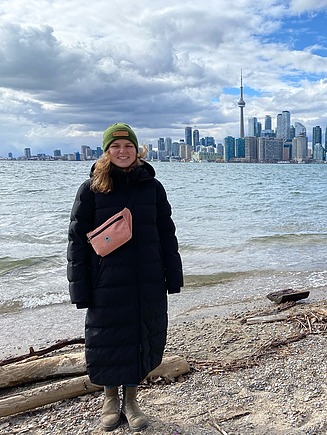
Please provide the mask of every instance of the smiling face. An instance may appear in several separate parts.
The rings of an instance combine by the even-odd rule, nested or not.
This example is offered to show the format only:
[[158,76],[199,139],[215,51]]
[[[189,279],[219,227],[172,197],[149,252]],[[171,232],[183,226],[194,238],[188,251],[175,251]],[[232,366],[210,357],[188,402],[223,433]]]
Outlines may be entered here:
[[121,168],[125,169],[131,166],[135,161],[137,156],[137,152],[135,147],[133,143],[126,139],[117,139],[110,144],[108,150],[110,157],[110,161],[115,165]]

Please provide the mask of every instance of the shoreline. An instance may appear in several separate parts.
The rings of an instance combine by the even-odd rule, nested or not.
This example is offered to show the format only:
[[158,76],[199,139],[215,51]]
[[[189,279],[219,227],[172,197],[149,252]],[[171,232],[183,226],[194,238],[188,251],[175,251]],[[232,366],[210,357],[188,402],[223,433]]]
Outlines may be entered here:
[[[191,366],[191,372],[170,383],[161,379],[156,383],[140,386],[139,404],[150,419],[150,427],[141,433],[147,435],[203,435],[224,433],[238,435],[250,434],[261,435],[324,435],[327,431],[327,348],[326,343],[327,317],[319,316],[319,310],[327,310],[327,300],[313,301],[309,299],[288,307],[269,303],[264,307],[256,307],[252,310],[246,309],[225,317],[217,315],[200,317],[170,324],[165,354],[185,356]],[[100,435],[105,433],[98,427],[103,398],[103,392],[99,392],[49,405],[20,415],[0,419],[0,435],[22,433],[41,435],[78,434]],[[269,323],[248,324],[245,319],[252,316],[281,310],[288,316],[288,320]],[[305,337],[288,342],[287,338],[297,336],[306,325],[304,319],[309,319],[311,330],[305,329]],[[129,434],[128,426],[124,424],[110,433],[114,435]]]
[[[57,341],[76,338],[84,336],[84,324],[86,309],[78,310],[70,302],[40,307],[7,313],[0,316],[0,329],[2,333],[2,339],[0,345],[0,360],[5,358],[28,353],[30,346],[37,348],[47,347]],[[184,290],[178,295],[168,295],[169,319],[169,325],[181,324],[186,321],[191,321],[207,317],[226,317],[235,315],[244,311],[252,311],[258,309],[270,309],[273,305],[265,295],[242,297],[235,299],[221,299],[218,303],[215,295],[215,302],[207,302],[207,298],[200,295],[197,301],[193,301],[193,295],[191,291]],[[319,300],[323,300],[326,293],[325,289],[314,289],[306,300],[313,303]]]

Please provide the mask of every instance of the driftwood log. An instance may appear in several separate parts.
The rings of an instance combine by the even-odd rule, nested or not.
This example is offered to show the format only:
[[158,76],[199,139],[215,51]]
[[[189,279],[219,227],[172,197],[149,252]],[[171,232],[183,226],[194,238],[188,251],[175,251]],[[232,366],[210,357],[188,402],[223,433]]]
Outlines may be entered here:
[[0,388],[6,388],[26,384],[35,381],[48,379],[54,377],[73,375],[79,375],[86,374],[85,357],[83,352],[60,355],[44,358],[36,357],[27,361],[10,364],[0,367]]
[[[102,389],[103,387],[92,384],[87,375],[50,383],[44,386],[25,390],[19,393],[0,398],[0,417],[3,417],[23,412],[58,401],[87,394]],[[20,379],[19,384],[43,379],[50,375],[46,372],[51,369],[51,377],[84,373],[86,372],[84,353],[79,354],[61,355],[53,357],[41,358],[30,361],[11,364],[0,368],[0,375],[1,383],[4,384],[2,376],[5,376],[8,382],[17,386],[18,383],[14,381],[15,376]],[[148,374],[147,379],[151,380],[159,377],[171,379],[175,378],[190,371],[189,365],[183,357],[177,356],[166,356],[160,366]]]
[[[35,358],[27,361],[15,363],[0,367],[0,389],[22,385],[33,382],[57,377],[74,375],[75,376],[86,374],[86,368],[84,352],[74,353],[43,358]],[[179,356],[166,356],[158,367],[148,374],[147,379],[152,379],[160,377],[165,378],[172,379],[189,372],[189,365],[185,359]]]
[[102,389],[102,387],[92,384],[89,380],[88,376],[82,376],[76,378],[55,382],[48,385],[23,391],[23,392],[5,397],[0,400],[0,417],[3,417],[23,412],[61,400],[91,393]]
[[246,323],[250,324],[265,323],[270,323],[278,321],[283,321],[288,319],[289,317],[288,315],[284,314],[276,314],[272,315],[268,315],[251,317],[246,319]]
[[161,364],[147,375],[146,379],[151,380],[160,377],[167,379],[171,379],[176,378],[180,376],[189,372],[190,371],[190,367],[187,361],[182,357],[176,355],[174,356],[170,356],[164,357]]

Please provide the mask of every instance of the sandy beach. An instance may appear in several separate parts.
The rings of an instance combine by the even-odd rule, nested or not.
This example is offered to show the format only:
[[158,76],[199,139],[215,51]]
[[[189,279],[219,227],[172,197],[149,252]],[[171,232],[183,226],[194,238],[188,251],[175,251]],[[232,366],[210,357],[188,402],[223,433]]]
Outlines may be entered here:
[[[207,435],[211,434],[236,435],[283,435],[287,434],[320,435],[327,433],[327,348],[326,343],[327,321],[327,302],[314,300],[282,305],[269,304],[226,316],[211,315],[170,325],[165,355],[179,355],[185,357],[191,368],[189,373],[173,380],[161,379],[140,386],[139,403],[150,419],[150,426],[141,433],[147,435]],[[103,392],[96,392],[88,395],[62,401],[21,414],[0,419],[0,434],[59,434],[85,434],[100,435],[104,432],[98,427],[103,399]],[[283,320],[266,323],[251,323],[252,317],[283,314]],[[128,424],[124,423],[110,434],[116,435],[129,434]],[[1,394],[9,394],[8,389]]]

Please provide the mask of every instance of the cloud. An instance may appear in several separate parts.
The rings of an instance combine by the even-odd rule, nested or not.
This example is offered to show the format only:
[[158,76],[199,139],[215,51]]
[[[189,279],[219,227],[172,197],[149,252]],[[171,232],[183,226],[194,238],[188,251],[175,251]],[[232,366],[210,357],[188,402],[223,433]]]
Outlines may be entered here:
[[291,6],[290,8],[292,12],[298,13],[315,12],[313,11],[327,10],[327,0],[291,0]]
[[[212,1],[195,2],[187,0],[181,4],[174,1],[126,0],[122,9],[121,2],[100,0],[96,2],[78,1],[23,0],[11,2],[3,0],[0,18],[0,35],[2,43],[0,49],[0,119],[5,128],[0,129],[0,155],[29,145],[34,152],[45,151],[51,153],[54,146],[70,152],[79,149],[82,143],[97,146],[101,141],[102,132],[111,122],[122,121],[130,123],[136,130],[141,141],[155,143],[159,136],[183,137],[185,125],[197,125],[202,135],[215,135],[217,141],[222,141],[225,135],[238,135],[238,88],[240,84],[240,72],[243,67],[245,97],[246,101],[245,116],[263,116],[268,112],[274,117],[281,110],[290,110],[296,116],[303,116],[303,106],[307,113],[307,118],[327,124],[325,103],[319,92],[327,71],[325,42],[310,25],[310,18],[306,17],[306,39],[303,43],[304,50],[295,49],[294,41],[301,37],[302,19],[296,14],[316,8],[323,8],[326,2],[293,1],[289,8],[282,2],[263,0],[259,6],[248,0]],[[232,94],[224,91],[233,87],[237,91]],[[312,100],[314,94],[320,105]],[[285,29],[294,30],[286,34]]]

